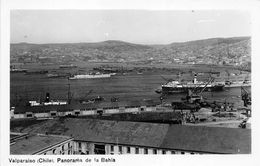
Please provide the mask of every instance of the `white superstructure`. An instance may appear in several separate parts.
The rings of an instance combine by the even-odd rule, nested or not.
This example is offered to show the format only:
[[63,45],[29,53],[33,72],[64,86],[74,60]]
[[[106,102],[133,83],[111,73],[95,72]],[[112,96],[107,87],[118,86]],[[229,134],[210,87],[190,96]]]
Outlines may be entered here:
[[72,80],[75,79],[86,79],[101,78],[106,78],[111,77],[112,74],[105,74],[99,73],[96,73],[92,74],[86,74],[82,75],[84,74],[80,75],[73,75],[75,76],[68,78]]

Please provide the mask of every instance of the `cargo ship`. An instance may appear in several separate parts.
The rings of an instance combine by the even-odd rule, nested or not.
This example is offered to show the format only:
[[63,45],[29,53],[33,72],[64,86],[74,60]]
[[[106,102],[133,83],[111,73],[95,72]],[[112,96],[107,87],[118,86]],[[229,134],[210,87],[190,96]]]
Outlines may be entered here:
[[199,91],[203,89],[206,91],[221,91],[224,89],[225,85],[224,83],[220,82],[207,82],[197,81],[197,79],[195,75],[193,81],[185,83],[183,83],[179,81],[170,81],[162,85],[161,86],[161,93],[167,94],[180,93],[187,93],[189,89],[191,90],[195,90]]
[[79,75],[75,75],[71,77],[69,77],[70,80],[83,79],[87,79],[102,78],[108,78],[112,76],[113,74],[114,73],[110,74],[112,73],[107,74],[103,74],[98,72],[97,73],[83,74]]

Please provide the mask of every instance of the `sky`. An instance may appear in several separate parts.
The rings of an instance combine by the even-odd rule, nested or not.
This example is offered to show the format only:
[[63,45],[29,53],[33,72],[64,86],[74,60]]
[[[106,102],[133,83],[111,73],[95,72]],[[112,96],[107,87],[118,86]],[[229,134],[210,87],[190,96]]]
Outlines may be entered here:
[[250,14],[244,11],[234,10],[194,10],[181,11],[166,10],[162,11],[144,10],[11,10],[10,31],[11,43],[27,42],[30,43],[66,43],[89,42],[97,42],[109,40],[119,40],[133,43],[144,44],[167,44],[175,42],[180,42],[219,37],[226,37],[247,36],[251,36],[251,23]]

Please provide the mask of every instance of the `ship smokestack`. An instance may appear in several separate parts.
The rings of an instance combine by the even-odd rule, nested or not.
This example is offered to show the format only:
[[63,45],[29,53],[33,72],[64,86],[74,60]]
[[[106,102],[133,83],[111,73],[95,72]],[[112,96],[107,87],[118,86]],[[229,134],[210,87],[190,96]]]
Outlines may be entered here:
[[50,93],[46,93],[45,103],[46,102],[50,102]]
[[194,78],[193,83],[196,84],[197,82],[197,74],[194,74]]

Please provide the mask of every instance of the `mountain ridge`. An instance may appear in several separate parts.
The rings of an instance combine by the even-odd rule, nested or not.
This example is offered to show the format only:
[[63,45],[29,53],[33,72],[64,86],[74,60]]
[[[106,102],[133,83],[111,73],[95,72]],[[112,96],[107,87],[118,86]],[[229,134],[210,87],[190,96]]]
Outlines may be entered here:
[[249,36],[239,36],[237,37],[219,37],[209,38],[194,40],[185,41],[181,42],[173,42],[166,44],[146,44],[136,43],[120,40],[108,40],[93,42],[80,42],[62,43],[32,43],[26,42],[10,43],[12,45],[26,44],[33,45],[50,45],[54,44],[58,45],[67,44],[90,44],[107,43],[117,43],[115,42],[122,43],[138,45],[156,46],[158,45],[162,46],[176,44],[180,44],[196,42],[204,41],[208,40],[225,39],[238,39],[242,40],[247,39],[251,39],[251,37]]
[[10,45],[11,49],[11,57],[12,61],[22,61],[28,57],[35,57],[33,61],[40,61],[38,57],[43,57],[57,59],[55,63],[80,61],[95,61],[100,62],[104,61],[115,62],[131,62],[142,61],[148,63],[157,63],[204,64],[221,64],[242,65],[251,63],[251,37],[247,36],[242,37],[220,38],[211,38],[192,41],[172,43],[168,44],[151,45],[143,44],[138,44],[117,40],[112,40],[90,43],[65,43],[43,44],[24,43],[12,44]]

